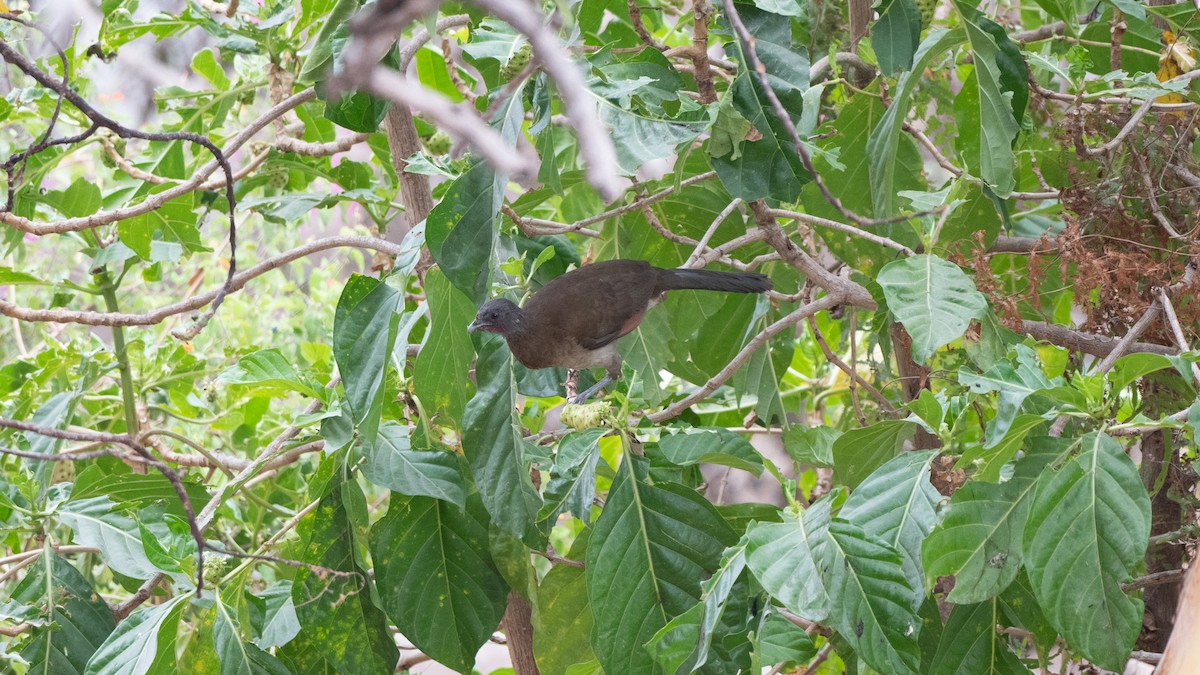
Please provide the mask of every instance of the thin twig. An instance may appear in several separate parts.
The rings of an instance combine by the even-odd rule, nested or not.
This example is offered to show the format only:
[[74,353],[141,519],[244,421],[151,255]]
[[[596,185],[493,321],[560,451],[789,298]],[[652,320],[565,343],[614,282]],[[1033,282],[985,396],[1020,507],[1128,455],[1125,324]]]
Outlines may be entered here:
[[[216,290],[142,314],[68,310],[22,308],[8,301],[0,300],[0,313],[25,321],[67,323],[111,326],[154,325],[171,316],[196,310],[210,303],[220,291]],[[397,255],[401,249],[400,245],[373,237],[359,236],[340,236],[316,240],[270,258],[238,273],[230,286],[230,292],[235,292],[245,286],[250,280],[290,262],[326,249],[341,247],[351,247],[377,250],[389,255]]]
[[647,419],[656,424],[680,414],[692,405],[708,396],[728,380],[753,354],[756,350],[765,344],[775,335],[789,328],[794,328],[797,323],[819,311],[830,309],[845,302],[844,298],[831,294],[800,307],[767,327],[748,342],[736,356],[718,373],[711,378],[701,387],[684,398],[657,412],[647,415]]

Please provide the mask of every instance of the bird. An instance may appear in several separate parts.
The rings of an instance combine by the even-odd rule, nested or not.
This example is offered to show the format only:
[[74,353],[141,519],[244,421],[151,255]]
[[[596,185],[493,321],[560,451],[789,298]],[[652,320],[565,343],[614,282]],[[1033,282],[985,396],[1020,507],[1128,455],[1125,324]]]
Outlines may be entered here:
[[579,405],[621,376],[622,359],[616,348],[616,340],[637,328],[647,310],[660,302],[669,290],[705,290],[740,293],[763,293],[773,288],[770,278],[763,274],[680,268],[672,269],[655,267],[643,260],[616,259],[584,265],[554,279],[532,295],[522,308],[505,298],[496,298],[483,303],[467,330],[497,333],[505,339],[515,359],[529,369],[563,367],[574,370],[604,368],[607,375],[594,385],[570,400]]

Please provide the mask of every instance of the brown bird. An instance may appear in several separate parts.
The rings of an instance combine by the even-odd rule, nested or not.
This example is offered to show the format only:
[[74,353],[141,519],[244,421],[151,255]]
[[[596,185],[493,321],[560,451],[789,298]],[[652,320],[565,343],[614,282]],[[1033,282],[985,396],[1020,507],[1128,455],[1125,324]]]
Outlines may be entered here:
[[529,369],[564,367],[571,369],[604,368],[607,376],[572,399],[572,403],[581,403],[605,386],[620,377],[622,360],[616,348],[617,339],[631,332],[638,326],[647,310],[662,300],[667,291],[692,289],[744,293],[761,293],[772,289],[771,280],[763,274],[689,269],[662,269],[640,260],[610,260],[587,265],[556,278],[530,297],[523,309],[503,297],[488,301],[479,310],[468,331],[482,330],[497,333],[505,338],[515,358]]

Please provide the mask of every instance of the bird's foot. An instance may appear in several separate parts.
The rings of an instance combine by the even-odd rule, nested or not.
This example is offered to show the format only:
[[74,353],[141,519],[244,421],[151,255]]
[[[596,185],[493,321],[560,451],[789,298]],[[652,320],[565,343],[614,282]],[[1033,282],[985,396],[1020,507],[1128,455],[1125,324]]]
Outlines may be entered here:
[[591,387],[576,396],[570,398],[569,401],[572,404],[579,405],[585,403],[591,397],[613,381],[613,377],[606,376]]

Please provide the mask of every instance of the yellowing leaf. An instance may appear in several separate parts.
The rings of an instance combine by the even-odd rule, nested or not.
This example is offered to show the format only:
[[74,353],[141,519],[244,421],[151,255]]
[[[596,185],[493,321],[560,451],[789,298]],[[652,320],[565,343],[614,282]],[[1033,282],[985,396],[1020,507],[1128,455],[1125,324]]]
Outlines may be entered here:
[[[1179,39],[1170,31],[1163,31],[1162,40],[1165,46],[1159,57],[1159,67],[1156,74],[1158,81],[1164,82],[1195,69],[1197,61],[1191,48],[1184,39]],[[1155,101],[1163,103],[1182,103],[1184,99],[1181,93],[1169,93],[1158,97]]]

